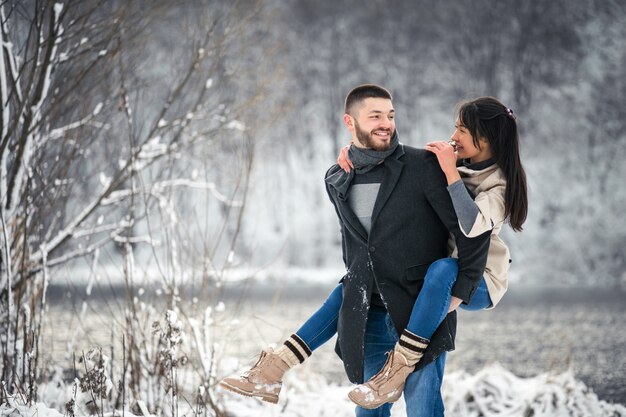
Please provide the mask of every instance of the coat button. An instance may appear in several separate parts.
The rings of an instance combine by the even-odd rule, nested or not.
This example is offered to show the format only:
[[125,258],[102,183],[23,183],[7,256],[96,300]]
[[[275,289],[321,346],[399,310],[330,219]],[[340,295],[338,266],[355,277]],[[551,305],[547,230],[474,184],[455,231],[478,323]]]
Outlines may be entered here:
[[375,252],[376,248],[374,246],[370,246],[372,247],[369,247],[369,251],[372,253]]

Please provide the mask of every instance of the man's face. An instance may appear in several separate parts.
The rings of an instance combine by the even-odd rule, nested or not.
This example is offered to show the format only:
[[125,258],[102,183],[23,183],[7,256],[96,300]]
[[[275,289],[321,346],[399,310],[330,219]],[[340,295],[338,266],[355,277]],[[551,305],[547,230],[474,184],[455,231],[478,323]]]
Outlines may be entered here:
[[391,138],[395,131],[395,114],[391,100],[380,98],[366,98],[355,110],[356,117],[352,117],[354,122],[353,131],[353,142],[358,147],[367,148],[379,151],[384,151],[390,148]]

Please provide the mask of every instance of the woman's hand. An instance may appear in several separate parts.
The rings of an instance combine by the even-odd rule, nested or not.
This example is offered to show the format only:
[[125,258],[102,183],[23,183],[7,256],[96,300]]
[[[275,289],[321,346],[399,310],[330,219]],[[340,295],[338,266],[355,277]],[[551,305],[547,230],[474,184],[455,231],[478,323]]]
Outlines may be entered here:
[[437,141],[426,144],[425,149],[434,153],[437,157],[439,164],[447,179],[449,185],[461,179],[456,167],[457,157],[453,147],[450,143],[443,141]]
[[351,169],[355,168],[354,167],[353,164],[348,157],[348,151],[350,147],[350,144],[349,144],[342,148],[338,157],[337,160],[338,165],[346,172],[349,173]]
[[462,300],[461,299],[454,296],[451,296],[450,305],[448,313],[449,313],[453,311],[459,307],[462,302]]

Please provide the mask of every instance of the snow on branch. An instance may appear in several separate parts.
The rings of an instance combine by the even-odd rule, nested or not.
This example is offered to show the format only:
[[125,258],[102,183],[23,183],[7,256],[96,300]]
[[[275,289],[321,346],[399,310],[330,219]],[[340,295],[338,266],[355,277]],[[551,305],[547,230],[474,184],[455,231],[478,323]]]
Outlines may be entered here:
[[128,243],[130,244],[145,243],[151,246],[155,247],[159,246],[160,242],[156,240],[149,236],[123,236],[118,233],[114,233],[110,236],[112,240],[117,243]]
[[68,124],[64,126],[53,129],[46,135],[42,135],[41,138],[40,144],[48,140],[52,140],[56,139],[63,138],[66,132],[79,128],[83,126],[89,125],[97,127],[102,127],[105,125],[102,123],[93,121],[94,117],[100,110],[102,106],[102,103],[98,103],[100,104],[94,109],[93,113],[77,121]]
[[243,207],[243,202],[239,200],[234,200],[230,199],[218,190],[215,183],[199,182],[183,178],[175,179],[161,181],[153,184],[149,184],[138,190],[125,189],[112,192],[110,196],[102,201],[102,206],[112,205],[120,202],[140,192],[158,197],[168,188],[183,187],[208,190],[214,198],[227,205],[233,207]]
[[73,235],[74,238],[80,238],[89,236],[105,232],[111,232],[115,230],[119,230],[131,227],[133,223],[122,218],[119,222],[104,225],[100,225],[76,231]]
[[[72,236],[76,231],[79,225],[98,207],[103,196],[99,196],[94,199],[62,230],[57,233],[57,235],[48,242],[43,244],[51,251],[55,249],[68,238]],[[42,258],[39,251],[31,256],[31,261],[37,263],[41,262]]]

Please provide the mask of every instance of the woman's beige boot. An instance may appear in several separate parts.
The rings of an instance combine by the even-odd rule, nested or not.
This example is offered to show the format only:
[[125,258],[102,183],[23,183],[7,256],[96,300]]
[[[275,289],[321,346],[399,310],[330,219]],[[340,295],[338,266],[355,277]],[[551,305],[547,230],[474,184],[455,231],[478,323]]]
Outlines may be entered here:
[[219,385],[227,390],[246,396],[257,397],[264,401],[276,404],[278,401],[279,395],[282,385],[282,379],[284,374],[289,368],[288,364],[270,349],[267,351],[262,351],[256,364],[249,370],[240,376],[233,376],[225,378],[220,381]]
[[264,401],[277,404],[282,384],[282,380],[284,373],[292,367],[304,362],[312,353],[304,341],[295,334],[292,334],[275,352],[271,349],[261,352],[259,359],[253,367],[239,376],[233,376],[225,378],[220,381],[219,385],[228,390],[246,396],[257,397]]
[[375,409],[386,403],[397,401],[402,394],[406,380],[410,373],[414,370],[417,363],[421,358],[430,340],[415,335],[405,330],[393,351],[389,352],[387,360],[385,364],[381,370],[367,382],[358,386],[348,394],[349,398],[355,403],[361,407],[367,409]]

